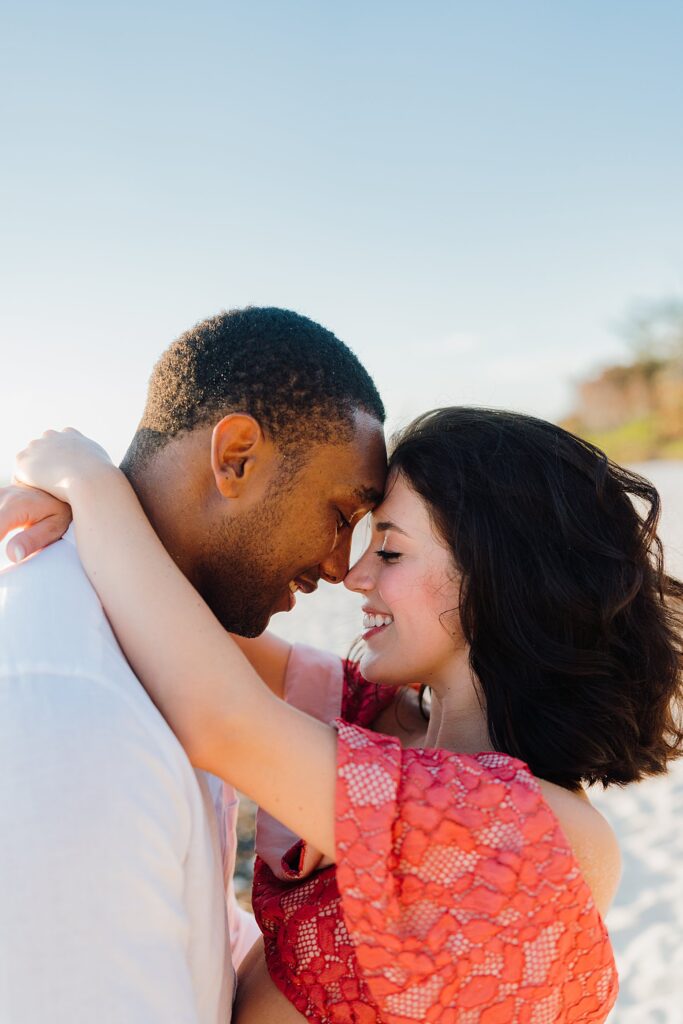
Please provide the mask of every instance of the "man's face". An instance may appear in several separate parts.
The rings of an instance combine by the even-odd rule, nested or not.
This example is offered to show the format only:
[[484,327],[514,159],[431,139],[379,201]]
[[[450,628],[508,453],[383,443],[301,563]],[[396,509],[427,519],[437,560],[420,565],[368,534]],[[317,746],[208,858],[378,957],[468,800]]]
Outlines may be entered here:
[[386,451],[382,427],[376,419],[360,412],[356,414],[353,437],[346,443],[331,445],[311,445],[309,456],[290,481],[285,477],[286,463],[273,466],[272,485],[263,501],[226,519],[210,531],[198,567],[197,584],[200,592],[226,629],[244,636],[256,636],[264,631],[273,612],[290,610],[294,606],[296,589],[310,593],[321,578],[341,583],[348,569],[352,530],[361,517],[381,500],[386,472]]

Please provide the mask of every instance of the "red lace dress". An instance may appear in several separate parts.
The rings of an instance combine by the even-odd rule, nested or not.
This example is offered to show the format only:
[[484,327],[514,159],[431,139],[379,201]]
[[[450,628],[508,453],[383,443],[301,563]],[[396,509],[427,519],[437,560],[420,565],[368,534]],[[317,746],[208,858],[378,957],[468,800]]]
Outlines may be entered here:
[[497,752],[466,756],[442,750],[402,749],[397,740],[364,729],[395,696],[395,691],[367,684],[351,669],[342,687],[342,667],[321,666],[319,653],[298,646],[293,654],[295,675],[309,669],[328,673],[328,684],[287,696],[308,711],[317,703],[320,718],[335,710],[334,686],[342,717],[338,720],[337,865],[321,866],[321,856],[264,815],[260,821],[252,904],[265,939],[267,967],[276,985],[308,1020],[317,1024],[402,1024],[427,1021],[442,1024],[563,1024],[604,1021],[615,1000],[618,982],[609,938],[568,842],[526,764]]

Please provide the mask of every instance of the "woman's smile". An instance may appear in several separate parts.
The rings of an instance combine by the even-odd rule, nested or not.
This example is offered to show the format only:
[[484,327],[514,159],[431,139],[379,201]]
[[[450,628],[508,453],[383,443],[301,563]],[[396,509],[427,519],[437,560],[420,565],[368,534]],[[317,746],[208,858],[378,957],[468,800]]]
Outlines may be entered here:
[[394,618],[390,613],[382,612],[377,611],[371,608],[363,608],[363,638],[366,642],[372,637],[384,631],[393,624]]
[[366,679],[384,684],[411,685],[416,679],[435,687],[439,680],[448,681],[459,669],[459,647],[455,609],[459,602],[459,578],[450,551],[435,532],[428,508],[402,476],[391,478],[382,505],[372,513],[372,536],[365,552],[349,572],[344,582],[347,588],[363,596],[363,639],[367,643],[361,659],[361,669]]

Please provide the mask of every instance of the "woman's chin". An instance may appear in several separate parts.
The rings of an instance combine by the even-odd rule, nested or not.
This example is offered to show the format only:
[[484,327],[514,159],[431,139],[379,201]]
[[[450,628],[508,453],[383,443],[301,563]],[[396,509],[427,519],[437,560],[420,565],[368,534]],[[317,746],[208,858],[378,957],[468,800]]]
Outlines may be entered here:
[[369,682],[382,685],[404,685],[402,678],[396,678],[396,667],[391,665],[391,659],[382,656],[366,649],[361,658],[359,664],[360,671],[364,679]]
[[366,650],[362,655],[359,662],[359,668],[363,678],[369,682],[376,683],[382,682],[379,673],[381,666],[378,666],[378,661],[381,662],[373,653]]

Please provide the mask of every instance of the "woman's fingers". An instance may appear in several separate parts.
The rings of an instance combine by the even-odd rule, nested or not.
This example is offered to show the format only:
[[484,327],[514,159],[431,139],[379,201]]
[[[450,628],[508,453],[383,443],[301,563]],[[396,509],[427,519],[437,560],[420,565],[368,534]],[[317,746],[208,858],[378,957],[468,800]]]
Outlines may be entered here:
[[23,559],[60,539],[64,534],[68,525],[51,518],[24,530],[18,535],[10,539],[6,548],[6,554],[10,561],[17,563]]
[[61,431],[46,430],[41,438],[35,439],[17,455],[15,465],[15,478],[17,482],[46,490],[62,500],[70,495],[70,487],[76,482],[88,480],[105,470],[111,470],[112,464],[106,452],[95,442],[87,438],[72,427]]
[[11,539],[8,543],[6,552],[9,559],[16,562],[61,538],[67,530],[71,520],[71,510],[69,506],[42,491],[17,484],[0,489],[0,540],[13,530],[22,529],[22,533]]

